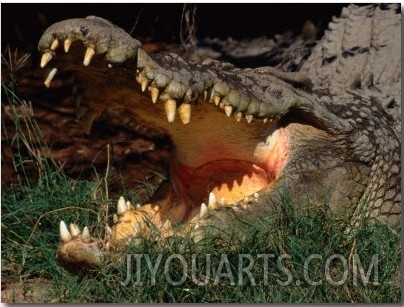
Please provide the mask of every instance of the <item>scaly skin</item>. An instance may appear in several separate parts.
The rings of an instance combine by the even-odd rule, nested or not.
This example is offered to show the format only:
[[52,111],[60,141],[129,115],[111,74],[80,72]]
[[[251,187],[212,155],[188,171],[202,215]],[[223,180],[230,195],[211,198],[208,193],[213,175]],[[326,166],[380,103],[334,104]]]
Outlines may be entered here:
[[[62,220],[60,227],[62,243],[58,250],[58,258],[62,265],[74,271],[82,267],[99,265],[105,252],[114,252],[132,238],[142,237],[163,238],[178,232],[195,231],[198,235],[205,225],[212,225],[228,233],[243,233],[243,223],[269,214],[281,201],[280,191],[286,186],[291,192],[295,203],[305,206],[328,203],[336,218],[350,218],[356,226],[365,218],[376,218],[390,225],[398,225],[401,212],[400,167],[400,140],[393,117],[388,112],[385,101],[402,97],[396,86],[401,82],[400,70],[373,54],[373,50],[384,49],[374,44],[377,39],[357,43],[362,47],[359,58],[352,67],[344,66],[345,48],[355,51],[344,39],[332,37],[332,31],[314,48],[310,57],[302,66],[300,72],[290,73],[278,71],[269,67],[242,70],[226,63],[207,61],[201,64],[187,62],[176,55],[148,55],[138,42],[121,29],[101,18],[91,17],[84,19],[72,19],[53,24],[43,35],[39,43],[39,50],[43,54],[41,66],[45,67],[49,63],[58,69],[75,71],[80,85],[78,92],[78,115],[83,118],[85,128],[89,131],[93,121],[103,110],[111,108],[124,108],[139,122],[168,134],[173,142],[173,147],[169,173],[170,181],[163,184],[150,202],[137,209],[121,198],[112,228],[107,230],[109,235],[107,246],[101,246],[101,240],[91,237],[86,228],[82,234],[76,225],[70,225],[70,232]],[[349,25],[351,15],[357,19],[371,11],[376,21],[371,24],[372,36],[383,31],[383,22],[390,19],[389,32],[400,33],[400,15],[393,9],[383,10],[375,6],[362,7],[350,6],[330,27],[338,34]],[[320,52],[331,52],[324,47],[340,41],[344,42],[334,50],[335,58],[324,57]],[[399,55],[397,43],[388,41],[386,46],[394,51],[394,62]],[[48,87],[56,71],[52,69],[45,83]],[[63,42],[66,54],[58,50]],[[354,28],[353,37],[359,35]]]

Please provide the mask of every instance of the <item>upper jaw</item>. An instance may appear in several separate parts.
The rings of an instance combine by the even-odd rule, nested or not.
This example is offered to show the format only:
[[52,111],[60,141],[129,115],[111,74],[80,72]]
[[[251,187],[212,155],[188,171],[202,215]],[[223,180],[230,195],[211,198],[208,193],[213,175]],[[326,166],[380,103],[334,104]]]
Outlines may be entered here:
[[[84,19],[72,19],[57,23],[48,28],[41,38],[38,47],[43,54],[40,67],[44,67],[54,58],[61,48],[62,43],[65,52],[69,52],[75,41],[81,41],[87,49],[81,57],[83,66],[90,66],[96,55],[101,55],[104,59],[103,67],[115,68],[121,64],[125,67],[137,67],[136,78],[143,92],[149,91],[152,102],[162,101],[168,122],[173,122],[177,115],[183,124],[189,124],[195,103],[202,97],[218,106],[226,116],[234,116],[239,121],[244,118],[249,123],[256,119],[267,121],[277,120],[285,114],[290,107],[297,103],[294,98],[298,90],[290,84],[296,83],[304,88],[310,83],[308,78],[295,78],[285,74],[279,75],[268,69],[244,70],[238,69],[227,63],[208,61],[202,64],[186,62],[176,55],[158,56],[149,56],[141,47],[141,43],[132,38],[123,30],[100,18],[93,17]],[[49,86],[58,69],[53,67],[45,81],[45,85]],[[312,105],[301,96],[298,105],[308,107]],[[127,78],[133,80],[133,74]],[[300,84],[299,79],[304,79]]]

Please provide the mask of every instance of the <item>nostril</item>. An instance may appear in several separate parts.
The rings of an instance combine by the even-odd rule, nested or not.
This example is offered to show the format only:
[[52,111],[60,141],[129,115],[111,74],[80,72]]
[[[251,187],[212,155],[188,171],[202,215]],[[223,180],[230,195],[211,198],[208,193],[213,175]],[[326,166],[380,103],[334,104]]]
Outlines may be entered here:
[[80,31],[85,38],[88,34],[89,32],[89,29],[88,28],[84,26],[80,26]]

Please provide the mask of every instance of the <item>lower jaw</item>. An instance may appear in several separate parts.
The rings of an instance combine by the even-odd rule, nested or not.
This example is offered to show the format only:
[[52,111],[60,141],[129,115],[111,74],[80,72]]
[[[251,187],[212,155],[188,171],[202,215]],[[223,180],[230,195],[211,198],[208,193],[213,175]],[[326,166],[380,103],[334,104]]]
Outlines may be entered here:
[[198,215],[202,203],[208,204],[210,192],[214,194],[219,203],[230,205],[235,202],[241,202],[247,197],[251,196],[270,184],[274,179],[265,169],[253,163],[247,161],[233,160],[216,160],[208,163],[198,168],[194,168],[182,165],[178,162],[173,164],[171,168],[171,180],[174,193],[181,203],[186,203],[188,208],[187,220],[193,219],[193,215]]

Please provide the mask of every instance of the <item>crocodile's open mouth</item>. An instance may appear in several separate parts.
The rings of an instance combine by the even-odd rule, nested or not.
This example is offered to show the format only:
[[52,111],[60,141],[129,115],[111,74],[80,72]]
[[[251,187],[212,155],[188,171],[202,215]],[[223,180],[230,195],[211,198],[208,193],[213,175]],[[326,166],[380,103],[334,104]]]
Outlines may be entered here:
[[[142,206],[136,219],[142,221],[144,215],[163,231],[167,231],[175,224],[193,222],[203,216],[205,211],[214,210],[221,206],[238,206],[245,207],[254,203],[260,196],[261,190],[272,189],[272,183],[278,179],[288,159],[289,151],[289,138],[287,125],[280,125],[277,119],[266,116],[254,116],[240,110],[241,106],[250,102],[235,99],[240,107],[232,107],[224,102],[224,97],[211,88],[190,103],[184,102],[178,104],[174,99],[167,99],[156,88],[155,83],[150,81],[138,70],[136,74],[136,79],[140,86],[133,85],[133,75],[114,67],[107,75],[105,64],[102,68],[83,67],[79,59],[77,64],[73,63],[80,72],[79,79],[86,88],[85,96],[76,95],[78,114],[83,120],[85,128],[89,129],[94,119],[105,109],[124,109],[137,123],[154,128],[166,134],[171,138],[173,145],[168,176],[170,184],[164,183],[148,204]],[[122,214],[132,206],[120,206],[116,219],[114,236],[116,240],[125,239],[136,223],[131,218],[129,223],[122,223]],[[57,70],[52,69],[44,82],[48,87]],[[83,50],[79,43],[68,52],[83,54]],[[40,66],[45,66],[51,57],[45,52]],[[92,78],[91,74],[103,74],[102,78]],[[90,63],[92,55],[88,60],[88,51],[83,62]],[[106,82],[110,85],[107,89],[102,84]],[[132,226],[127,230],[125,224]],[[63,56],[58,59],[63,61]]]
[[[107,228],[107,245],[99,246],[99,240],[92,239],[86,227],[82,232],[72,223],[69,231],[64,221],[60,222],[61,245],[58,252],[58,260],[66,266],[79,263],[98,264],[99,249],[119,246],[132,238],[154,236],[157,227],[159,237],[166,237],[178,230],[177,225],[181,223],[180,232],[190,227],[196,231],[205,220],[209,212],[222,212],[232,207],[232,212],[241,210],[254,211],[254,201],[258,201],[261,192],[271,190],[288,162],[290,154],[290,129],[284,122],[280,125],[278,110],[269,108],[267,100],[281,101],[284,94],[289,97],[288,86],[284,89],[271,89],[259,100],[248,93],[247,88],[239,89],[221,82],[212,83],[213,76],[205,76],[206,84],[199,82],[198,78],[182,83],[174,79],[170,71],[158,66],[137,44],[127,49],[130,61],[137,54],[137,70],[112,64],[105,65],[104,59],[111,60],[112,48],[104,58],[102,46],[88,45],[82,62],[83,50],[79,43],[72,45],[72,41],[68,36],[64,41],[65,56],[55,57],[59,44],[58,39],[44,35],[39,48],[43,53],[40,65],[44,67],[54,58],[56,67],[51,69],[44,83],[48,88],[57,71],[58,62],[63,69],[76,71],[78,81],[85,90],[76,92],[78,114],[83,120],[85,129],[89,130],[94,119],[106,109],[125,109],[128,115],[142,125],[151,127],[170,136],[173,144],[171,156],[168,182],[163,183],[149,202],[136,208],[122,198],[118,201],[117,212],[113,218],[112,228]],[[75,35],[88,42],[89,36],[79,27]],[[90,20],[84,22],[103,23],[107,28],[111,25],[102,20]],[[101,57],[93,57],[96,53],[95,48],[100,48]],[[170,63],[162,59],[161,64],[169,67]],[[255,83],[255,74],[250,74],[251,82]],[[135,88],[134,79],[140,84],[140,88]],[[78,53],[82,56],[71,57],[71,53]],[[61,35],[57,29],[55,36]],[[55,28],[62,26],[56,23]]]
[[[175,116],[171,118],[167,109],[160,103],[152,104],[150,98],[146,96],[148,107],[132,112],[137,121],[162,130],[169,135],[173,143],[169,172],[170,188],[160,195],[151,200],[151,204],[157,203],[162,213],[165,208],[169,208],[171,218],[178,222],[185,223],[199,218],[202,203],[213,208],[217,206],[245,206],[259,197],[261,190],[270,188],[270,184],[278,178],[287,160],[289,149],[287,127],[280,127],[276,121],[241,118],[233,114],[226,114],[221,105],[201,98],[192,106],[192,115],[186,123]],[[174,114],[181,110],[181,105]]]
[[280,176],[289,156],[289,125],[281,125],[275,120],[251,119],[239,118],[234,115],[227,116],[219,106],[214,103],[200,99],[192,106],[192,118],[185,124],[176,117],[170,120],[166,110],[161,103],[151,103],[147,93],[143,94],[139,93],[135,98],[143,100],[140,104],[148,107],[128,110],[139,124],[148,125],[169,135],[173,144],[168,175],[168,181],[163,183],[149,202],[136,210],[128,204],[118,205],[118,214],[115,218],[114,229],[110,242],[127,241],[128,234],[141,232],[144,237],[144,226],[139,226],[138,232],[134,228],[137,222],[142,223],[143,216],[150,222],[159,229],[161,237],[172,235],[172,229],[181,224],[186,226],[193,225],[208,212],[224,207],[245,209],[254,205],[263,192],[273,188],[273,184]]

